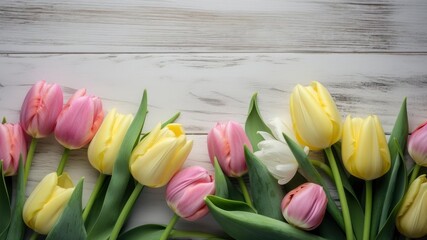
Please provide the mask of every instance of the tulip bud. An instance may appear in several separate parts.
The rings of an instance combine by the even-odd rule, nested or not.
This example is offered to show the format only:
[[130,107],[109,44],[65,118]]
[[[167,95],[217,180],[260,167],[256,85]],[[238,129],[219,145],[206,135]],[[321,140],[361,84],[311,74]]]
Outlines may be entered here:
[[408,140],[408,151],[413,160],[419,165],[425,167],[427,167],[427,122],[423,123],[418,128],[413,131]]
[[298,84],[294,89],[290,98],[290,112],[297,141],[302,145],[307,146],[312,150],[319,150],[327,148],[339,141],[341,134],[341,118],[337,108],[330,94],[326,88],[318,82],[314,81],[310,86],[304,87]]
[[[266,132],[257,132],[265,139],[257,144],[260,150],[254,153],[265,165],[268,169],[271,174],[277,179],[279,184],[283,185],[289,182],[293,178],[297,171],[299,165],[286,142],[283,136],[284,133],[290,138],[294,139],[294,134],[292,130],[288,127],[286,123],[277,118],[267,124],[272,131],[273,135]],[[308,153],[308,149],[306,146],[304,149],[307,155]]]
[[52,228],[62,213],[71,197],[74,187],[71,179],[67,173],[63,173],[59,178],[55,172],[45,176],[30,195],[24,205],[23,212],[23,219],[26,225],[38,233],[46,235]]
[[89,143],[98,129],[104,117],[101,100],[97,97],[93,96],[86,96],[86,89],[80,89],[72,96],[63,108],[57,120],[57,124],[54,131],[57,141],[66,148],[71,149],[78,149]]
[[166,200],[169,207],[180,217],[190,221],[194,221],[204,216],[208,213],[208,209],[205,203],[204,199],[207,195],[211,195],[215,193],[215,185],[213,177],[206,169],[198,166],[193,166],[184,169],[175,174],[168,184],[166,191]]
[[130,163],[130,170],[134,178],[141,184],[150,187],[157,188],[166,185],[172,177],[182,166],[191,151],[193,142],[191,141],[187,141],[184,130],[180,124],[169,124],[165,127],[161,129],[161,124],[158,124],[135,148],[131,154]]
[[26,133],[34,138],[41,138],[47,136],[53,132],[55,127],[58,116],[62,110],[63,102],[63,94],[59,85],[55,84],[49,84],[44,81],[39,81],[30,89],[25,98],[21,108],[20,118],[21,126]]
[[396,225],[399,232],[409,238],[419,238],[427,235],[427,179],[425,173],[414,180],[411,184],[405,195],[396,218]]
[[115,161],[116,161],[120,147],[134,117],[131,114],[127,115],[120,114],[116,112],[116,109],[112,109],[106,116],[97,132],[91,142],[88,148],[88,157],[89,161],[93,167],[102,173],[105,174],[111,175]]
[[19,165],[19,159],[22,155],[22,163],[25,164],[27,151],[27,147],[25,138],[23,130],[19,124],[12,124],[6,123],[4,124],[0,124],[0,158],[3,162],[3,172],[5,176],[10,176],[15,175],[18,169]]
[[297,227],[304,230],[312,230],[319,226],[321,223],[325,214],[328,200],[324,191],[321,186],[313,183],[305,183],[294,189],[287,194],[282,201],[281,205],[282,213],[284,217],[288,223]]
[[224,124],[219,123],[209,131],[207,138],[208,151],[211,162],[214,163],[214,157],[216,157],[222,169],[226,175],[233,177],[239,177],[245,174],[248,170],[246,164],[244,152],[244,144],[252,151],[252,146],[245,132],[239,123],[231,121]]
[[389,150],[384,132],[378,117],[374,115],[364,119],[347,117],[343,127],[342,146],[342,160],[347,171],[354,176],[364,180],[372,180],[380,177],[386,173],[390,169],[391,163]]

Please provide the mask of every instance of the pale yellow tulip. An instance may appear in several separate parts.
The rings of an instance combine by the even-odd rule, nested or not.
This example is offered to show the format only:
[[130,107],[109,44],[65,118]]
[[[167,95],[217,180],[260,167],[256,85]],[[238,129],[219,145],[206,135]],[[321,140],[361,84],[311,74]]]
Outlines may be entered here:
[[74,190],[74,186],[71,179],[67,173],[64,173],[58,177],[56,172],[46,175],[36,187],[27,200],[24,205],[23,212],[23,219],[26,225],[38,233],[46,235],[52,228],[62,213],[68,202]]
[[88,158],[91,165],[101,173],[111,175],[113,170],[113,167],[118,155],[119,150],[128,129],[134,117],[131,114],[125,115],[117,113],[116,109],[112,109],[107,115],[104,119],[101,125],[96,134],[92,140],[88,148]]
[[192,149],[192,141],[188,141],[181,125],[179,124],[169,124],[165,127],[161,129],[161,125],[158,124],[147,137],[142,140],[135,148],[132,153],[130,160],[130,170],[134,178],[141,184],[150,187],[161,187],[167,184],[172,177],[181,167]]
[[345,121],[343,128],[342,145],[342,160],[347,171],[354,176],[364,180],[372,180],[380,177],[386,173],[390,168],[391,164],[390,155],[385,135],[380,121],[377,116],[373,115],[364,119],[360,118],[352,118],[348,116]]

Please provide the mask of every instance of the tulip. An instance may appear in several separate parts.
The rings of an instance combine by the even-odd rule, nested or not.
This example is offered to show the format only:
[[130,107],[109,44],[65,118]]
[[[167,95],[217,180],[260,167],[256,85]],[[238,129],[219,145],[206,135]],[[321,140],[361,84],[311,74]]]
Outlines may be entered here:
[[360,118],[352,118],[348,116],[345,121],[343,128],[342,145],[342,160],[347,171],[352,175],[364,180],[372,180],[380,177],[386,173],[390,169],[391,163],[389,150],[384,132],[378,117],[374,115],[364,119]]
[[48,234],[64,210],[72,194],[74,187],[71,179],[67,173],[65,173],[58,177],[55,172],[45,176],[39,184],[38,184],[25,203],[23,210],[23,219],[26,225],[38,233],[43,234]]
[[26,142],[23,130],[19,124],[12,124],[6,123],[4,124],[0,124],[0,158],[3,162],[3,172],[5,176],[10,176],[15,175],[18,169],[19,165],[19,159],[21,155],[23,164],[24,164],[26,160],[27,149]]
[[302,145],[307,146],[312,150],[321,150],[329,147],[338,141],[341,136],[341,118],[336,106],[330,94],[325,87],[318,82],[314,81],[310,86],[304,87],[298,84],[294,89],[290,98],[290,112],[297,141]]
[[30,89],[25,98],[21,108],[20,119],[21,126],[26,133],[34,138],[41,138],[47,136],[53,132],[56,124],[57,118],[62,109],[63,103],[63,94],[59,85],[55,84],[49,84],[44,81],[39,81]]
[[252,150],[251,144],[241,125],[236,122],[230,121],[224,124],[219,123],[208,133],[207,140],[209,156],[213,165],[214,159],[216,157],[222,169],[226,175],[233,177],[240,177],[248,171],[246,164],[244,152],[244,144],[251,150]]
[[419,165],[422,166],[427,167],[427,121],[419,126],[412,133],[408,139],[408,151],[413,160]]
[[215,193],[215,186],[213,176],[204,168],[197,166],[193,166],[184,169],[175,174],[168,184],[166,191],[166,200],[169,207],[179,216],[190,221],[194,221],[204,216],[208,213],[208,209],[205,203],[204,199],[207,195],[211,195]]
[[193,142],[187,140],[183,129],[180,124],[169,124],[165,127],[161,129],[161,124],[158,124],[135,148],[131,154],[130,163],[130,170],[133,176],[140,184],[153,188],[161,187],[167,184],[171,178],[181,167],[188,156],[192,148]]
[[106,116],[94,137],[91,142],[88,148],[88,157],[89,161],[93,167],[103,174],[111,175],[115,161],[116,161],[121,144],[130,125],[134,117],[131,114],[127,115],[120,114],[116,112],[116,109],[112,109]]
[[93,96],[86,96],[86,89],[80,89],[73,95],[65,105],[57,119],[57,124],[54,131],[57,141],[66,148],[71,149],[78,149],[89,143],[98,129],[104,117],[101,100],[97,97]]
[[427,235],[427,179],[425,173],[414,180],[406,193],[396,218],[396,225],[399,232],[409,238],[419,238]]
[[284,217],[288,223],[297,227],[304,230],[312,230],[319,226],[321,223],[325,214],[328,200],[324,191],[321,186],[313,183],[305,183],[289,192],[283,199],[281,205],[282,213]]
[[[285,123],[281,120],[275,117],[268,125],[271,130],[273,135],[266,132],[257,132],[265,139],[257,144],[260,150],[254,153],[266,166],[270,173],[277,179],[279,184],[283,185],[289,182],[293,178],[296,173],[298,169],[298,163],[295,158],[292,152],[288,146],[283,136],[283,133],[290,137],[294,140],[294,134],[291,128]],[[308,153],[308,149],[307,147],[304,149],[307,155]]]

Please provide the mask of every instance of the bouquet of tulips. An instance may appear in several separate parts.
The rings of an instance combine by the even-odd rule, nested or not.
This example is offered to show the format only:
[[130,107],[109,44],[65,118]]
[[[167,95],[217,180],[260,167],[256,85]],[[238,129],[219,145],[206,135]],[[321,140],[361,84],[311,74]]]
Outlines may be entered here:
[[[427,234],[426,179],[422,166],[426,166],[427,158],[425,140],[427,136],[426,123],[414,131],[408,141],[408,152],[417,164],[407,172],[404,153],[407,145],[408,125],[405,100],[402,105],[388,143],[379,119],[374,114],[363,119],[349,116],[343,121],[329,92],[317,81],[306,87],[297,85],[290,96],[290,121],[275,119],[266,125],[260,115],[255,94],[251,101],[245,129],[237,122],[218,123],[207,135],[207,155],[215,169],[214,175],[198,165],[181,169],[192,148],[192,141],[187,140],[183,127],[175,122],[179,113],[145,133],[141,133],[147,113],[147,94],[145,90],[136,116],[119,114],[114,108],[104,116],[101,100],[97,97],[88,95],[84,89],[79,90],[64,104],[60,86],[40,81],[32,87],[23,102],[19,124],[3,123],[0,127],[0,167],[2,175],[0,179],[0,240],[29,238],[36,239],[45,234],[47,239],[161,239],[176,238],[229,239],[397,239],[401,234],[409,238],[418,238]],[[147,224],[124,232],[123,226],[144,187],[156,188],[166,187],[165,201],[174,213],[168,225]],[[56,171],[45,176],[26,200],[25,198],[26,185],[38,141],[52,133],[64,149]],[[82,206],[83,179],[75,185],[65,170],[70,151],[87,146],[88,161],[100,173],[86,206]],[[180,218],[194,222],[209,212],[228,235],[218,236],[202,232],[181,231],[173,227]]]
[[[259,113],[256,95],[252,98],[245,128],[249,141],[242,135],[241,130],[231,133],[232,126],[218,127],[207,136],[211,159],[217,157],[216,172],[216,196],[207,196],[206,201],[213,216],[230,236],[237,239],[377,239],[419,238],[427,235],[427,179],[421,166],[426,166],[427,152],[427,127],[426,123],[417,128],[410,137],[407,144],[408,132],[408,120],[405,100],[402,105],[389,139],[388,144],[379,118],[373,114],[365,118],[347,116],[343,122],[332,97],[325,87],[318,82],[313,82],[308,86],[297,85],[293,90],[290,97],[290,120],[275,119],[266,125]],[[406,166],[414,165],[404,154],[407,145],[410,155],[416,164],[410,172]],[[250,191],[246,191],[241,177],[248,172]],[[236,189],[228,177],[236,177],[241,186],[241,190]],[[338,197],[334,197],[334,193],[338,193]],[[241,145],[245,145],[243,152]]]

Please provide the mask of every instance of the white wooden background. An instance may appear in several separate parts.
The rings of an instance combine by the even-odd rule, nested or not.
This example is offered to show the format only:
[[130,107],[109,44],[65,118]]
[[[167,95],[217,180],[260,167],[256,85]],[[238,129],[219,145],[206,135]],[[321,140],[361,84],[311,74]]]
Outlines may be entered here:
[[[427,119],[427,1],[421,0],[338,1],[322,0],[318,1],[304,0],[285,1],[281,0],[189,1],[81,0],[75,1],[43,0],[31,1],[1,0],[0,5],[0,116],[6,116],[10,122],[17,121],[24,96],[32,84],[39,80],[60,83],[67,99],[76,89],[86,87],[88,92],[101,97],[106,111],[114,107],[124,113],[135,113],[143,90],[147,88],[149,96],[149,113],[146,130],[180,110],[182,116],[178,121],[183,124],[194,143],[194,148],[185,165],[201,165],[211,170],[206,147],[206,134],[217,121],[235,120],[244,124],[251,95],[258,91],[261,111],[266,120],[277,116],[283,117],[289,114],[288,99],[293,87],[298,83],[306,85],[312,80],[319,80],[330,90],[343,116],[350,114],[361,116],[376,114],[381,118],[386,132],[389,133],[403,98],[408,96],[408,110],[411,130]],[[127,227],[148,223],[166,224],[172,214],[164,202],[164,189],[147,189],[143,191]],[[43,176],[56,169],[62,150],[53,138],[41,140],[37,149],[27,189],[28,194]],[[84,201],[87,200],[98,173],[87,162],[86,149],[72,151],[67,168],[75,182],[84,175],[85,179]],[[177,228],[192,229],[221,233],[219,226],[209,216],[194,223],[179,221]]]

